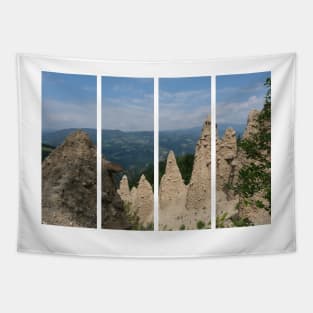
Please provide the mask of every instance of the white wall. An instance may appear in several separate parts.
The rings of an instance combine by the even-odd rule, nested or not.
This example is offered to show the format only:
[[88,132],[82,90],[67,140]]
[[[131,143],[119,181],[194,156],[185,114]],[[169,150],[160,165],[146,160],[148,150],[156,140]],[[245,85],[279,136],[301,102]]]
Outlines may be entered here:
[[[313,63],[312,26],[312,12],[309,6],[310,1],[243,1],[182,1],[159,0],[105,1],[33,1],[2,0],[0,7],[0,93],[1,97],[0,110],[1,141],[0,182],[1,209],[0,228],[0,312],[7,312],[71,312],[101,311],[110,312],[200,312],[220,311],[245,312],[309,312],[313,307],[309,285],[313,278],[312,263],[313,259],[312,248],[313,233],[312,180],[313,171],[311,130],[313,107],[311,92]],[[79,57],[143,59],[204,58],[227,56],[242,56],[294,51],[298,53],[296,156],[297,164],[297,202],[298,250],[297,254],[276,256],[217,258],[202,260],[115,260],[62,257],[16,254],[17,208],[17,114],[14,57],[15,52],[24,52]]]

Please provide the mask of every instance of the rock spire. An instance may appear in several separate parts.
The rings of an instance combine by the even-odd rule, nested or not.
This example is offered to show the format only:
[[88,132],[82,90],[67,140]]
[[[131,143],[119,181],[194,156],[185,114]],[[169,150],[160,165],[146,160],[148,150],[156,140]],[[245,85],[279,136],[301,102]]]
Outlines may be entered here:
[[203,126],[201,135],[199,140],[196,146],[195,152],[195,156],[192,174],[189,186],[188,186],[186,206],[187,210],[203,210],[210,211],[211,203],[211,160],[211,120],[209,115]]

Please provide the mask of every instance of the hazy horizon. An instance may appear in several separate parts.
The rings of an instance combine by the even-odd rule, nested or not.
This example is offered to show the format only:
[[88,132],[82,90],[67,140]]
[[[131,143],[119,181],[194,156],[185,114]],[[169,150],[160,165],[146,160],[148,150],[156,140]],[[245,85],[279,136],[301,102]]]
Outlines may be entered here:
[[[42,131],[45,132],[56,132],[71,129],[87,129],[96,131],[98,129],[95,127],[71,127],[67,128],[57,128],[59,129],[43,128]],[[103,128],[100,130],[105,131],[118,131],[126,133],[132,133],[149,132],[153,133],[154,132],[153,128],[152,130],[123,130],[116,128],[117,129],[109,128]],[[168,129],[164,129],[158,131],[160,132],[168,132],[179,131],[197,129],[201,129],[203,125],[201,124],[202,125],[191,127],[182,128]],[[247,124],[245,123],[239,124],[233,123],[232,124],[236,126],[235,128],[244,126]],[[224,127],[229,124],[227,123],[217,123],[217,126],[221,125]]]

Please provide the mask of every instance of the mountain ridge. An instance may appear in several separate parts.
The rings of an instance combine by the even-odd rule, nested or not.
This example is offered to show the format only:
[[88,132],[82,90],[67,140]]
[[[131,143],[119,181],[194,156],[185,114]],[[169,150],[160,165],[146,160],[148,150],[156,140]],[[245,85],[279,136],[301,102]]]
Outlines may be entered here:
[[[120,164],[125,170],[131,185],[136,185],[136,181],[142,172],[143,172],[153,163],[154,157],[154,135],[153,131],[131,131],[129,132],[116,129],[102,129],[102,153],[112,162]],[[201,127],[192,127],[173,130],[161,130],[159,133],[159,157],[160,161],[165,161],[170,150],[174,152],[176,157],[194,154],[194,148],[198,140],[201,133]],[[70,128],[58,130],[43,130],[42,137],[42,149],[43,159],[52,151],[47,149],[46,145],[56,147],[63,143],[64,139],[71,133],[77,130],[77,128]],[[94,144],[97,144],[97,131],[93,128],[80,128],[87,133]],[[220,134],[224,127],[219,126]]]

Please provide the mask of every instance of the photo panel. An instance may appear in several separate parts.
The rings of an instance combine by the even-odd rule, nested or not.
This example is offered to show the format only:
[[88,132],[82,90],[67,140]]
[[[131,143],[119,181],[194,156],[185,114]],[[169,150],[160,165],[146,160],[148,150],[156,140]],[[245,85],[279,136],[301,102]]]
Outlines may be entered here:
[[170,78],[159,78],[159,85],[159,230],[180,230],[203,229],[211,228],[211,107],[211,77]]
[[217,131],[216,152],[216,228],[262,225],[271,223],[271,72],[252,73],[220,76],[216,76],[216,95],[217,99],[216,110]]
[[57,73],[51,72],[42,72],[42,191],[42,224],[96,228],[97,220],[97,164],[96,149],[97,105],[96,76]]
[[142,230],[154,230],[154,195],[153,190],[154,176],[154,78],[102,77],[102,228],[109,229]]

